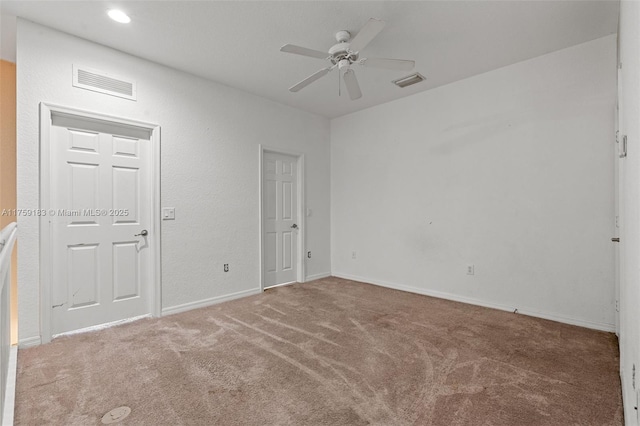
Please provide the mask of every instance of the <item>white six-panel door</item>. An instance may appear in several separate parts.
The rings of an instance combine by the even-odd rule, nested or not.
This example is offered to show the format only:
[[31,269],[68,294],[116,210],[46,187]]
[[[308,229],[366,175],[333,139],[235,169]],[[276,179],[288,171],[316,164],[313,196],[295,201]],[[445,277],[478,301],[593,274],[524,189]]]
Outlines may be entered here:
[[297,277],[297,244],[299,228],[297,214],[297,158],[292,156],[277,153],[265,152],[263,158],[263,221],[264,273],[264,288],[285,283],[295,282]]
[[61,118],[51,126],[51,195],[49,217],[51,232],[51,300],[52,304],[51,325],[52,335],[151,313],[150,293],[148,280],[151,275],[152,259],[148,236],[136,235],[145,230],[151,233],[151,150],[149,133],[132,127],[75,118]]

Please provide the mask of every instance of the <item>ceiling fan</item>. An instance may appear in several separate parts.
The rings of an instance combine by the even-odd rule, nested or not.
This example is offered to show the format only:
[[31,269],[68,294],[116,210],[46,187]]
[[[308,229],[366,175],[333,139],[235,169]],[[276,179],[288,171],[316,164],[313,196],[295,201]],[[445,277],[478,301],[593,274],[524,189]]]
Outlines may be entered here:
[[316,72],[288,89],[292,92],[297,92],[326,75],[335,68],[339,69],[349,96],[353,100],[360,98],[362,94],[358,81],[351,65],[358,64],[367,67],[409,71],[413,69],[416,61],[381,58],[360,58],[360,53],[378,34],[385,27],[385,22],[377,19],[371,18],[351,41],[351,33],[345,30],[337,31],[335,39],[339,42],[331,47],[327,53],[316,50],[289,44],[283,45],[279,51],[322,59],[329,60],[331,65]]

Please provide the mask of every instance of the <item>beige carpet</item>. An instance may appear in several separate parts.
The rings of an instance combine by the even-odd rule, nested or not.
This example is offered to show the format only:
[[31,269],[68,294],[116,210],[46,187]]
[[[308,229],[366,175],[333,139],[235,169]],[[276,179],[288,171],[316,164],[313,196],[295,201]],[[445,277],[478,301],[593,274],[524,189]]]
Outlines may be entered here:
[[103,414],[123,404],[132,408],[131,415],[119,424],[136,425],[367,425],[623,425],[618,366],[618,349],[615,335],[524,316],[407,293],[330,277],[310,283],[277,288],[263,294],[160,319],[149,319],[97,332],[56,339],[50,344],[19,351],[16,405],[16,424],[98,425]]

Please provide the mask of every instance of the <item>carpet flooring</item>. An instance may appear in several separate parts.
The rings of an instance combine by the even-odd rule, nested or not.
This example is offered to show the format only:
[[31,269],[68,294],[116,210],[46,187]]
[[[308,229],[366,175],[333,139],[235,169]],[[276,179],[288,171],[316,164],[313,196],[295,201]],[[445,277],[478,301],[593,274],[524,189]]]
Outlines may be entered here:
[[147,319],[99,331],[54,339],[52,343],[19,351],[15,417],[16,424],[99,425],[104,414],[119,406],[131,407],[131,414],[118,424],[129,425],[600,425],[623,425],[623,416],[618,368],[618,349],[616,335],[515,314],[407,293],[336,278],[276,288],[259,295],[157,319]]

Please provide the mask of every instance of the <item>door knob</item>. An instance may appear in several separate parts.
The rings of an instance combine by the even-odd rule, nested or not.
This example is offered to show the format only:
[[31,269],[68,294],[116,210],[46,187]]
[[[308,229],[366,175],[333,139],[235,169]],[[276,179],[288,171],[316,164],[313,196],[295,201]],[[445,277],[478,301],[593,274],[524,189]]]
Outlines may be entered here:
[[614,237],[610,239],[612,240],[610,241],[615,242],[620,242],[620,238],[618,237]]
[[293,229],[298,229],[298,225],[294,223],[291,227]]
[[136,236],[146,236],[148,235],[148,231],[146,230],[142,230],[141,233],[133,235]]

